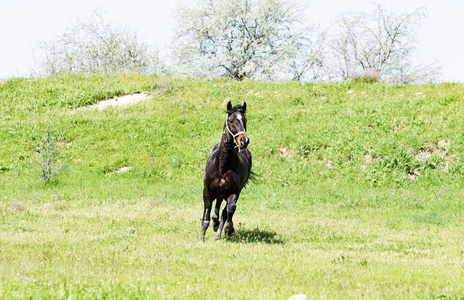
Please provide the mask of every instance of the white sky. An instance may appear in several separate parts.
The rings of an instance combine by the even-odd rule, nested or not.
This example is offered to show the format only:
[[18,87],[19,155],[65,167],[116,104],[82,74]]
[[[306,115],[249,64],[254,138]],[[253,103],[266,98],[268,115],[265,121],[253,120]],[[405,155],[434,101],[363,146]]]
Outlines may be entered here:
[[[129,1],[117,0],[39,0],[0,0],[0,78],[28,75],[33,64],[33,51],[39,41],[49,40],[60,34],[77,19],[88,17],[96,8],[101,8],[107,21],[118,23],[136,32],[144,41],[154,45],[163,52],[167,51],[174,25],[173,16],[177,5],[189,3],[195,0],[133,0]],[[442,67],[442,80],[464,82],[464,0],[322,0],[309,1],[309,22],[320,24],[322,29],[328,27],[339,14],[349,11],[372,11],[374,2],[381,4],[397,13],[412,12],[415,8],[424,7],[428,9],[428,16],[423,22],[418,35],[419,45],[418,61],[430,62],[438,60]]]

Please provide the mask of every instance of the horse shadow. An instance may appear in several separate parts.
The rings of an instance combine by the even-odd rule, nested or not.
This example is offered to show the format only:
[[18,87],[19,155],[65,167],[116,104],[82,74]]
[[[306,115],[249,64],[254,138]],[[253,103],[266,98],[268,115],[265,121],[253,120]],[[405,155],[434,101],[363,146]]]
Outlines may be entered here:
[[285,242],[277,237],[277,233],[272,231],[264,230],[257,228],[252,229],[238,228],[233,236],[232,236],[227,239],[229,242],[240,243],[254,243],[277,244],[285,244]]

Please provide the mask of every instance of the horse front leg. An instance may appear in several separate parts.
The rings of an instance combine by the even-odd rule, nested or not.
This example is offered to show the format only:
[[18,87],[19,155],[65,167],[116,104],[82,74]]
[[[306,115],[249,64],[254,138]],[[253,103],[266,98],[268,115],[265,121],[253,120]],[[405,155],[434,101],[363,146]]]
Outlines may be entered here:
[[224,207],[224,208],[221,215],[221,220],[218,226],[217,232],[216,233],[215,240],[220,240],[221,238],[222,231],[225,223],[227,219],[227,207]]
[[204,242],[205,238],[205,234],[208,227],[209,227],[210,221],[210,215],[212,204],[212,200],[210,195],[206,188],[204,188],[203,195],[204,206],[204,210],[201,225],[201,229],[200,240]]
[[216,233],[219,227],[220,205],[221,206],[223,200],[222,198],[218,198],[216,201],[216,203],[212,218],[213,224],[213,231]]
[[234,214],[236,209],[236,204],[238,199],[238,195],[234,194],[231,194],[227,200],[226,211],[227,209],[227,216],[225,225],[224,230],[226,235],[228,236],[232,236],[235,231],[232,220]]

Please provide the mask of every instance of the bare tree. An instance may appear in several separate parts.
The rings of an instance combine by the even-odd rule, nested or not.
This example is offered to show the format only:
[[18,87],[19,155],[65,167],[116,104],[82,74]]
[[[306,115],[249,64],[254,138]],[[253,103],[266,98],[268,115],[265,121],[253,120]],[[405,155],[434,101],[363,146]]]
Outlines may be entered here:
[[159,73],[163,67],[159,60],[157,51],[147,44],[139,41],[137,35],[122,27],[105,21],[100,11],[96,10],[88,20],[79,20],[54,40],[39,43],[36,53],[36,66],[34,73],[47,76],[64,73],[105,73],[126,72]]
[[[412,59],[417,47],[416,32],[425,15],[424,9],[418,9],[410,13],[396,15],[379,4],[373,13],[352,13],[344,15],[338,22],[338,31],[331,41],[333,68],[339,79],[346,80],[364,73],[379,73],[379,80],[396,83],[409,83],[431,79],[439,71],[435,64],[420,67],[414,66]],[[405,82],[400,82],[401,77]],[[399,73],[403,76],[398,77]]]
[[315,81],[322,80],[324,73],[324,69],[326,46],[326,32],[320,32],[319,28],[311,27],[307,27],[294,41],[290,50],[291,54],[290,64],[288,67],[293,81]]
[[183,73],[201,75],[226,76],[238,80],[242,80],[246,78],[272,78],[281,70],[290,63],[292,48],[295,44],[296,28],[300,28],[301,11],[296,4],[289,1],[279,0],[239,0],[235,1],[223,0],[199,0],[197,7],[180,8],[177,17],[177,28],[173,46],[173,53],[177,64]]

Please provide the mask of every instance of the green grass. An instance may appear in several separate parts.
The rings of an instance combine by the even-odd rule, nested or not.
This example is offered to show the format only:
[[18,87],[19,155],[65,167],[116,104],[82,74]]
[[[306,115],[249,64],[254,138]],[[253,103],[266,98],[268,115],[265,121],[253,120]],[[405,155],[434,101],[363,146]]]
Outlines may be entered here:
[[[293,83],[278,84],[221,80],[174,79],[135,75],[84,77],[73,76],[44,79],[16,79],[0,82],[0,298],[81,299],[114,298],[285,299],[302,292],[311,299],[358,298],[464,298],[464,217],[463,213],[464,113],[464,86],[459,84],[408,86],[356,83],[307,84]],[[234,104],[247,101],[248,130],[255,172],[261,176],[242,192],[234,219],[237,232],[234,237],[215,243],[210,227],[204,244],[198,241],[202,208],[202,172],[210,149],[220,138],[225,105],[230,99]],[[48,129],[58,141],[59,161],[64,169],[46,185],[40,176],[38,144]],[[150,93],[149,100],[126,108],[108,108],[102,111],[76,109],[105,98],[142,91]],[[117,173],[121,167],[131,167],[127,173]]]

